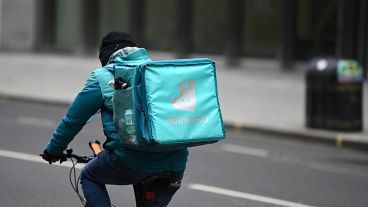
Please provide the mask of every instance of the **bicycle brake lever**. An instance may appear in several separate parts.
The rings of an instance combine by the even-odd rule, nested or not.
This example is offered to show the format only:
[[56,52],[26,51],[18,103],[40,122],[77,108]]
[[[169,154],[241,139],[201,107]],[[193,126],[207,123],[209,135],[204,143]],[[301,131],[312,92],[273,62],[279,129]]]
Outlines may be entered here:
[[64,157],[60,158],[60,164],[61,164],[66,161],[67,161],[67,160],[66,156],[62,156]]

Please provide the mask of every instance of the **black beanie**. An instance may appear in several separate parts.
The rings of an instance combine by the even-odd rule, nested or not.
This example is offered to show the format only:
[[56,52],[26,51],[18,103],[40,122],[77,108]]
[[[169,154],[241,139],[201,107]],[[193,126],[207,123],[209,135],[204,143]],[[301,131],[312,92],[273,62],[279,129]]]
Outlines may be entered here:
[[99,51],[99,58],[103,67],[106,65],[111,55],[117,50],[126,47],[132,47],[136,46],[130,34],[123,32],[118,32],[114,31],[116,32],[110,32],[104,36],[101,42],[100,48]]

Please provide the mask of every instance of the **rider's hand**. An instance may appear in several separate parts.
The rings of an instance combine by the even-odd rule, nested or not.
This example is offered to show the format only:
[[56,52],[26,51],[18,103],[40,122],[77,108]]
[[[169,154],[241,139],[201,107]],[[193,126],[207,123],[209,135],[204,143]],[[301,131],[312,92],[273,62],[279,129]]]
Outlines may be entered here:
[[41,157],[45,160],[49,162],[49,164],[51,164],[60,160],[60,163],[63,163],[61,162],[66,161],[66,159],[65,155],[61,154],[61,155],[54,154],[47,151],[47,149],[45,149],[43,153],[42,155],[41,153]]

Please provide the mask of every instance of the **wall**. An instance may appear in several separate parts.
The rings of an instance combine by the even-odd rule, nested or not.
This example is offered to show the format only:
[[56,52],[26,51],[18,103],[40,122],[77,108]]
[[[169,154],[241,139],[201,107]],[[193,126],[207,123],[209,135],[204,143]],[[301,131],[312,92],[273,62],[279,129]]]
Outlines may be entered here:
[[4,50],[25,51],[30,51],[34,49],[36,43],[37,23],[37,6],[39,2],[38,0],[0,0],[0,49]]

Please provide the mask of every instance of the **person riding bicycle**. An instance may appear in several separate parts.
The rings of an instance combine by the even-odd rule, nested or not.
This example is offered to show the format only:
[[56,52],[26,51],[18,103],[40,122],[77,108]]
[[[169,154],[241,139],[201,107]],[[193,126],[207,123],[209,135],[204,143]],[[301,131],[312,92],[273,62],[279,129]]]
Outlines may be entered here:
[[[127,63],[138,64],[150,61],[146,49],[137,47],[130,34],[123,32],[109,32],[102,39],[99,51],[99,58],[103,67],[93,71],[89,77],[83,89],[79,93],[55,130],[43,153],[43,157],[46,161],[55,162],[63,158],[63,152],[76,135],[77,135],[90,118],[100,111],[102,120],[103,131],[107,139],[104,145],[104,150],[84,167],[81,173],[81,183],[84,195],[87,201],[87,205],[93,207],[110,206],[110,200],[105,184],[120,185],[133,185],[136,201],[138,207],[142,201],[142,196],[143,186],[141,185],[142,181],[153,176],[158,175],[168,176],[171,183],[181,183],[186,166],[188,154],[188,149],[183,149],[166,152],[148,152],[138,151],[124,147],[120,142],[119,137],[113,123],[113,116],[112,97],[115,90],[110,86],[104,85],[98,80],[109,78],[113,79],[114,69],[114,64],[123,63]],[[180,185],[169,185],[155,192],[155,197],[146,206],[167,206],[173,196],[178,189]],[[102,87],[109,87],[110,93],[102,93]]]

